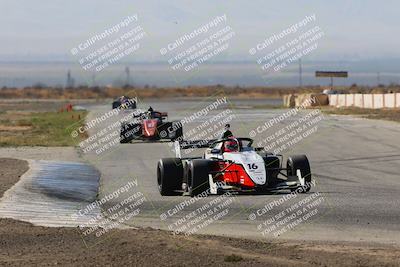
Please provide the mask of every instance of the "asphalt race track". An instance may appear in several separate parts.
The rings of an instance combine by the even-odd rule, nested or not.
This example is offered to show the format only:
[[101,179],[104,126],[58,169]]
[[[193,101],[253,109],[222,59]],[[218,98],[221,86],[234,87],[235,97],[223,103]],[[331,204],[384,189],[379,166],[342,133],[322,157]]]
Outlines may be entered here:
[[[290,200],[282,200],[289,192],[258,195],[232,195],[223,199],[228,212],[223,214],[215,221],[199,229],[196,233],[203,233],[254,238],[270,238],[306,240],[357,241],[400,243],[400,127],[398,123],[364,119],[346,116],[333,116],[323,115],[322,120],[316,123],[317,129],[302,140],[288,147],[281,153],[285,156],[292,154],[306,154],[310,160],[315,185],[308,194],[301,194]],[[174,230],[180,219],[189,215],[219,196],[211,196],[194,201],[177,212],[176,208],[180,203],[191,200],[189,196],[163,197],[159,194],[156,181],[156,165],[160,158],[174,156],[170,144],[166,142],[140,142],[128,144],[118,144],[98,156],[93,149],[82,156],[101,172],[99,198],[111,194],[131,181],[137,180],[138,185],[135,190],[141,192],[147,200],[140,206],[140,214],[125,221],[126,225],[150,227]],[[261,101],[235,101],[216,110],[210,111],[206,116],[184,126],[184,133],[227,108],[236,116],[231,122],[232,130],[236,136],[248,137],[250,130],[289,110],[249,108],[249,105],[261,104]],[[311,196],[320,201],[315,202],[315,212],[290,230],[275,236],[271,232],[263,235],[260,224],[286,210],[296,203]],[[139,107],[146,108],[151,104],[155,110],[168,112],[171,120],[180,119],[207,105],[208,102],[186,101],[154,101],[147,103],[140,103]],[[313,110],[305,110],[278,123],[268,131],[256,135],[254,139],[258,142]],[[87,122],[111,110],[111,105],[95,105],[89,107],[90,112]],[[120,114],[89,130],[91,136],[117,121],[124,115]],[[118,199],[108,201],[103,208],[114,207],[120,199],[129,197],[133,191],[124,192]],[[282,201],[267,213],[262,214],[262,208],[274,201]],[[160,216],[167,216],[161,220]]]

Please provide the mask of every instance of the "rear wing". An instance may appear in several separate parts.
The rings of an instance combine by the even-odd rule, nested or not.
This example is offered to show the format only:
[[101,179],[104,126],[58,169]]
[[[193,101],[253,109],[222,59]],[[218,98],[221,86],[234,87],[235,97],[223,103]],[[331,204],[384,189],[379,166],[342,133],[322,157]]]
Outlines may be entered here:
[[137,113],[136,111],[133,115],[134,118],[142,117],[146,115],[150,116],[154,118],[160,118],[164,119],[168,118],[168,114],[167,112],[151,111],[141,110],[139,109]]
[[208,148],[218,139],[213,139],[211,140],[190,140],[176,141],[174,142],[175,152],[177,158],[182,158],[181,155],[181,149],[189,149],[204,148]]

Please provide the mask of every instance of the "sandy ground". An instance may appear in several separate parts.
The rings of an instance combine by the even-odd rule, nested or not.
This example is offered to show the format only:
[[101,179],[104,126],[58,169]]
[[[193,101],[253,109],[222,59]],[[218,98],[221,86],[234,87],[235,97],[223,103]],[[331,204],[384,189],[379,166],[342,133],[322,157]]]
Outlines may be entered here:
[[[20,222],[8,219],[0,219],[0,266],[21,266],[36,265],[47,266],[51,265],[86,266],[104,265],[111,266],[131,265],[136,266],[231,266],[400,266],[397,260],[400,256],[400,251],[397,247],[380,245],[364,245],[347,243],[287,242],[264,242],[226,237],[173,235],[169,232],[147,228],[136,230],[112,230],[107,237],[94,245],[88,246],[92,240],[83,240],[77,228],[51,228],[34,226],[28,223]],[[0,163],[0,197],[9,188],[18,181],[20,176],[27,170],[27,161],[1,158]]]
[[22,175],[28,170],[28,162],[20,160],[7,158],[0,158],[0,195],[1,197],[4,193],[6,191],[17,182]]

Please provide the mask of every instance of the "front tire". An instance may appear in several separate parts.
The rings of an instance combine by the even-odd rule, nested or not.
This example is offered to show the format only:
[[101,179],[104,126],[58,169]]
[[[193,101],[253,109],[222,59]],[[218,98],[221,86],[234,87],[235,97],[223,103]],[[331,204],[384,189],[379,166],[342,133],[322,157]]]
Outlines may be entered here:
[[303,191],[304,193],[310,191],[312,178],[310,165],[308,159],[305,155],[296,155],[294,156],[290,156],[287,161],[287,175],[290,176],[295,176],[297,172],[297,170],[300,170],[301,174],[301,175],[305,180],[305,186],[303,187]]
[[171,196],[179,194],[176,191],[181,189],[182,185],[183,177],[183,168],[181,160],[178,158],[164,158],[159,160],[157,167],[157,179],[158,187],[159,191],[162,196]]
[[188,190],[191,197],[193,197],[203,193],[209,194],[210,188],[209,180],[210,164],[210,160],[196,159],[192,161],[188,175]]

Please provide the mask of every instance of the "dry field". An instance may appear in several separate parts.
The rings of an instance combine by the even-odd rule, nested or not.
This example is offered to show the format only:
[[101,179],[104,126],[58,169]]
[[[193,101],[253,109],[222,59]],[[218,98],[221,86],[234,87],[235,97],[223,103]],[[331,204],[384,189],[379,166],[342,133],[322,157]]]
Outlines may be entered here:
[[70,137],[71,127],[77,127],[83,124],[87,112],[83,111],[61,112],[59,110],[65,106],[65,102],[51,102],[47,103],[30,101],[2,101],[0,104],[0,146],[73,146],[80,142],[86,136],[80,136],[77,138]]
[[[31,87],[23,88],[0,88],[0,98],[9,99],[23,98],[30,99],[96,99],[115,98],[124,95],[132,97],[147,98],[165,98],[188,97],[201,97],[213,95],[222,91],[226,96],[234,98],[252,99],[257,98],[281,98],[284,94],[301,93],[317,93],[322,92],[324,88],[319,86],[305,87],[300,88],[296,87],[228,87],[220,85],[203,87],[198,86],[170,88],[142,87],[126,87],[122,88],[102,87],[87,87],[69,88],[65,89],[48,87],[44,88],[35,88]],[[340,92],[359,93],[357,92],[372,93],[395,92],[400,92],[400,87],[396,85],[384,87],[362,87],[356,86],[334,88]]]

